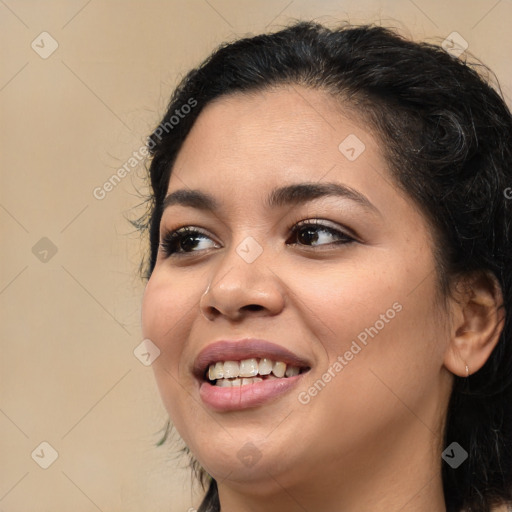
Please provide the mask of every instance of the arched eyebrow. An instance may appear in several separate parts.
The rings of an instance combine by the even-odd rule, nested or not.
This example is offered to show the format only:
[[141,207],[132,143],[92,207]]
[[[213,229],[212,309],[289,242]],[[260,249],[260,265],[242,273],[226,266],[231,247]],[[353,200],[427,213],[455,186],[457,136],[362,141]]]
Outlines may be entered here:
[[[311,183],[306,183],[308,182],[288,185],[274,189],[266,199],[265,205],[270,208],[275,208],[285,206],[293,206],[300,205],[321,197],[326,197],[333,196],[346,198],[355,202],[367,210],[371,211],[380,215],[379,211],[363,194],[352,188],[341,184],[328,182],[324,183],[315,182]],[[220,203],[211,195],[205,192],[195,189],[179,189],[166,196],[163,202],[163,210],[173,205],[178,205],[195,208],[202,210],[209,210],[213,212],[220,209]]]

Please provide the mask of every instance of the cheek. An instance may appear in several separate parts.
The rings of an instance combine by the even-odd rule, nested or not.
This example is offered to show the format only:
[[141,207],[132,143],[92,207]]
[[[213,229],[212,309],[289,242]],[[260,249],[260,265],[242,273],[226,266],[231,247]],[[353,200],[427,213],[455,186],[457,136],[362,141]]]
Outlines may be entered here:
[[142,304],[142,313],[141,317],[142,327],[142,333],[144,338],[148,338],[154,343],[158,345],[161,351],[164,347],[162,343],[168,333],[169,328],[175,323],[175,319],[178,315],[179,308],[181,308],[181,302],[177,300],[178,298],[177,290],[173,287],[166,286],[164,280],[159,277],[155,270],[145,288]]
[[293,285],[293,295],[301,299],[295,303],[305,311],[303,317],[315,331],[327,352],[331,355],[339,354],[347,350],[351,340],[377,321],[381,324],[380,315],[388,313],[388,317],[392,319],[396,316],[396,306],[393,310],[393,304],[401,298],[396,279],[384,270],[378,271],[370,265],[365,266],[347,265],[341,270],[333,268],[303,274],[307,279],[303,277]]
[[[410,410],[419,411],[434,389],[442,362],[442,331],[434,305],[435,284],[433,280],[426,281],[412,293],[410,282],[402,275],[366,279],[349,278],[323,283],[322,293],[316,288],[305,291],[310,317],[317,327],[317,334],[325,350],[326,356],[309,386],[299,390],[304,401],[311,400],[308,406],[311,417],[322,418],[321,426],[326,438],[319,442],[328,453],[332,448],[332,437],[343,431],[347,439],[374,439],[376,430],[415,419]],[[326,297],[325,290],[330,290],[330,296]]]
[[168,278],[156,268],[145,288],[142,304],[141,320],[143,337],[152,341],[160,349],[160,355],[152,364],[155,380],[165,407],[173,423],[179,416],[181,392],[181,386],[179,382],[180,371],[179,363],[188,335],[186,317],[195,302],[197,308],[197,301],[193,302],[191,294],[186,294],[187,287]]
[[427,262],[415,262],[417,266],[408,261],[395,262],[377,267],[369,265],[340,272],[330,272],[315,275],[295,286],[294,290],[306,307],[304,317],[322,345],[327,357],[322,363],[327,368],[340,356],[345,359],[343,370],[336,373],[353,382],[354,387],[366,385],[380,376],[398,389],[411,387],[411,379],[417,383],[419,377],[432,380],[442,365],[444,333],[435,304],[436,283],[433,273],[425,279],[425,273],[420,270],[428,268]]
[[143,298],[141,320],[143,337],[151,340],[160,349],[160,355],[152,365],[158,385],[163,380],[169,381],[165,387],[167,391],[180,377],[180,370],[179,363],[183,360],[182,355],[190,335],[191,318],[199,313],[199,302],[200,294],[196,293],[192,282],[182,282],[155,270],[147,284]]
[[189,314],[199,311],[200,288],[199,283],[195,286],[193,281],[184,276],[175,276],[163,269],[156,267],[146,286],[142,302],[142,313],[141,317],[143,336],[149,338],[163,350],[173,347],[180,347],[179,339],[176,330],[182,328]]
[[194,446],[194,435],[198,434],[203,439],[207,439],[211,433],[208,428],[209,423],[202,407],[195,401],[190,399],[190,392],[185,390],[195,386],[195,379],[179,364],[187,359],[187,342],[191,339],[194,322],[199,314],[199,300],[205,288],[204,283],[186,277],[178,277],[155,271],[145,289],[142,306],[142,324],[143,336],[154,342],[160,350],[160,356],[151,364],[162,401],[173,424],[187,445]]

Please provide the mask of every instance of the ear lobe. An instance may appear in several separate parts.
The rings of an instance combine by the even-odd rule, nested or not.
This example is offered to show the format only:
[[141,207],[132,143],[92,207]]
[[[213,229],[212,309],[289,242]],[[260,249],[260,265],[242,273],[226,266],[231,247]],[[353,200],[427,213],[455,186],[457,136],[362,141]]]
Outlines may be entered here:
[[498,342],[504,325],[505,315],[502,292],[498,280],[491,272],[480,272],[463,278],[458,284],[457,296],[451,299],[453,308],[452,325],[450,342],[444,358],[444,365],[451,372],[461,377],[465,377],[475,373],[485,364]]

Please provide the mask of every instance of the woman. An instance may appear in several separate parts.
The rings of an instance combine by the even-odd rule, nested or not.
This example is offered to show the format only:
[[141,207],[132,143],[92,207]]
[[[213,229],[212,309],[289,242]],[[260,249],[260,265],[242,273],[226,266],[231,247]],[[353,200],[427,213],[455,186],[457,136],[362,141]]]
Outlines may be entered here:
[[184,78],[172,97],[168,111],[147,143],[153,158],[149,169],[152,191],[148,220],[150,251],[142,313],[143,334],[161,351],[153,366],[163,401],[208,489],[199,511],[487,511],[512,500],[512,327],[509,309],[512,291],[511,233],[512,215],[512,117],[503,100],[474,70],[439,47],[407,41],[390,31],[376,26],[346,27],[334,30],[303,21],[277,33],[248,38],[223,46]]

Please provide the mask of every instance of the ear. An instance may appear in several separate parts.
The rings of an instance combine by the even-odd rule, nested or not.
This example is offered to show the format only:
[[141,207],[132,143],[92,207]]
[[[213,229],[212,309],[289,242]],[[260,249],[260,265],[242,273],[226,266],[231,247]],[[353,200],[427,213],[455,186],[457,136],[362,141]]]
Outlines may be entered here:
[[498,342],[504,325],[505,317],[502,292],[498,280],[491,272],[479,272],[460,278],[456,286],[456,291],[450,299],[452,314],[452,319],[449,344],[444,359],[444,366],[453,374],[464,377],[475,373],[484,365]]

